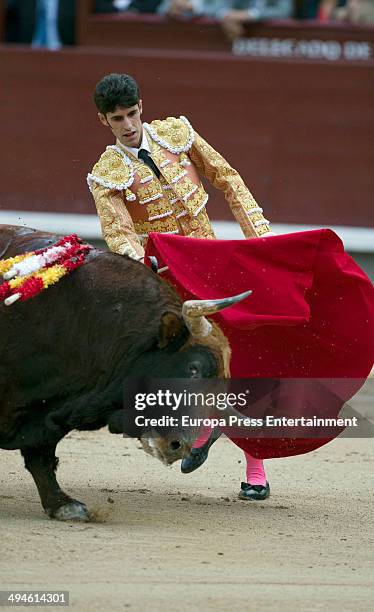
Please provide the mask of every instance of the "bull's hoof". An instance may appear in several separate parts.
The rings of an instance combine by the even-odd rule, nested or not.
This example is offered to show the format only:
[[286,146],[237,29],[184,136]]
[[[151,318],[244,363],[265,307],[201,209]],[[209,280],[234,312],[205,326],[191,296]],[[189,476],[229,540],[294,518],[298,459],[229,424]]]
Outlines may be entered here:
[[62,521],[76,521],[87,522],[90,520],[88,511],[86,506],[82,503],[77,501],[73,501],[64,505],[60,507],[56,510],[48,513],[51,518]]

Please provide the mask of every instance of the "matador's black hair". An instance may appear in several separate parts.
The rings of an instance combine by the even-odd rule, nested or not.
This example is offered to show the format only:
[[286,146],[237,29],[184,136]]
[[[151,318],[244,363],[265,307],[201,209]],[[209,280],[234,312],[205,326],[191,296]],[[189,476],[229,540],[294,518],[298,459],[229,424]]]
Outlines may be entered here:
[[94,94],[94,100],[98,110],[105,115],[109,112],[114,112],[117,106],[127,108],[134,106],[139,103],[140,93],[138,84],[130,75],[113,73],[106,76],[97,83]]

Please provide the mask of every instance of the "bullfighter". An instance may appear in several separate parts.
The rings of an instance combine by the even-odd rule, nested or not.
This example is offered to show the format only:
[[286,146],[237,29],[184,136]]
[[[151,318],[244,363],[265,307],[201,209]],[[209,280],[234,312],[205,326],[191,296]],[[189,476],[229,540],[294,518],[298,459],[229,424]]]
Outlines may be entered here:
[[[151,231],[205,239],[216,239],[205,207],[209,199],[199,177],[204,176],[214,187],[223,192],[233,214],[247,239],[272,235],[269,223],[264,217],[262,210],[236,170],[195,131],[186,117],[157,119],[149,123],[142,122],[143,105],[138,84],[129,74],[108,74],[96,85],[94,96],[100,122],[111,131],[116,140],[115,144],[109,145],[93,168],[87,178],[97,209],[104,237],[110,249],[115,252],[144,262],[146,242]],[[245,452],[247,465],[245,482],[241,483],[240,498],[247,500],[264,500],[269,496],[270,490],[262,461]],[[219,432],[204,430],[196,442],[190,454],[182,460],[181,468],[183,473],[189,473],[201,466],[207,458],[210,447],[219,436]]]

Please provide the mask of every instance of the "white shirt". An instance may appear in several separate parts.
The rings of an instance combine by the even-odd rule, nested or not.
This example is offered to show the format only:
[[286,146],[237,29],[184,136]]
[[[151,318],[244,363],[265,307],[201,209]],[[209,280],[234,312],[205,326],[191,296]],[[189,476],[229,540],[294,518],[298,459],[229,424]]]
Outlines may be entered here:
[[146,132],[143,128],[143,132],[141,144],[139,148],[130,147],[126,146],[121,143],[119,143],[121,147],[131,154],[137,158],[138,158],[138,153],[140,149],[144,149],[148,151],[148,153],[151,153],[151,149],[146,133]]

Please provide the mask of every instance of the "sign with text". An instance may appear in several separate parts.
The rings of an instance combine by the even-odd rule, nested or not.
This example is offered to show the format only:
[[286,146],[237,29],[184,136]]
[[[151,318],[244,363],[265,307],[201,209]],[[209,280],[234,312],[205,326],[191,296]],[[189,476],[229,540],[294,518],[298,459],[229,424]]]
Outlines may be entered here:
[[363,381],[354,379],[274,379],[264,378],[242,379],[132,379],[124,380],[123,434],[139,438],[147,432],[157,432],[161,435],[179,431],[194,429],[196,436],[201,427],[217,427],[231,437],[304,438],[334,437],[344,431],[348,437],[372,437],[374,433],[373,412],[362,414],[356,404],[353,409],[347,402],[361,386]]
[[344,41],[330,40],[262,37],[250,37],[248,38],[238,38],[233,42],[232,53],[238,56],[248,56],[265,58],[298,59],[335,61],[339,60],[348,61],[365,61],[372,60],[374,56],[374,43],[367,41],[354,41],[350,40]]

